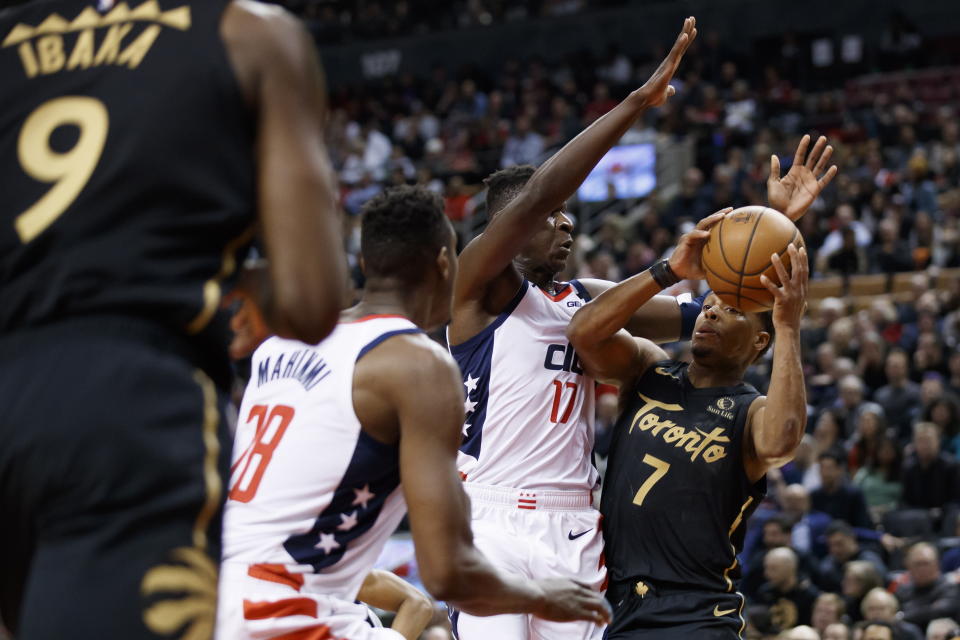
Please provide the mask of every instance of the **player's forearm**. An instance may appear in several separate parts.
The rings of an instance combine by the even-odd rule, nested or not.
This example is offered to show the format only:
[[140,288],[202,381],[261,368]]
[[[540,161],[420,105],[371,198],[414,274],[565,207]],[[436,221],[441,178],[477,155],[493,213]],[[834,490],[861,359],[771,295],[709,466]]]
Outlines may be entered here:
[[799,330],[792,327],[777,327],[770,385],[768,390],[764,418],[760,429],[755,433],[757,454],[763,459],[773,463],[785,462],[792,457],[803,435],[806,422],[806,397],[800,350]]
[[544,163],[533,175],[525,187],[526,195],[532,199],[527,210],[538,220],[561,206],[576,190],[600,160],[619,140],[647,108],[647,97],[639,90],[635,90],[611,111],[598,119]]
[[676,297],[668,295],[654,295],[651,299],[634,312],[624,328],[632,335],[645,338],[659,344],[676,341],[681,338],[681,308]]
[[416,640],[427,626],[433,616],[433,606],[431,600],[424,598],[412,598],[404,601],[397,611],[391,629],[401,634],[408,640]]
[[[581,308],[574,316],[568,327],[567,337],[581,349],[586,349],[612,336],[634,322],[636,311],[660,292],[661,288],[647,270],[628,279],[600,294],[595,300]],[[675,306],[676,301],[666,301]],[[679,324],[679,313],[675,324]]]
[[542,606],[543,592],[538,588],[535,582],[522,579],[497,571],[484,557],[479,551],[472,547],[462,553],[458,564],[451,567],[440,594],[430,591],[437,599],[446,601],[455,608],[471,615],[484,616],[503,614],[528,613],[536,611]]

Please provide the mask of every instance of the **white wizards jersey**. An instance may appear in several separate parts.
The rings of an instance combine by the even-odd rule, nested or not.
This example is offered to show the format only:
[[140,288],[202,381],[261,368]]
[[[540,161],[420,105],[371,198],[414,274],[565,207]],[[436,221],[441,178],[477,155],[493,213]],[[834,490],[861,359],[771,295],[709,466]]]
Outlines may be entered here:
[[464,436],[458,459],[458,468],[465,482],[525,489],[593,490],[599,476],[591,460],[594,438],[595,391],[593,379],[586,376],[565,334],[572,315],[591,298],[582,285],[575,280],[567,284],[554,297],[524,279],[517,294],[495,321],[474,337],[449,349],[462,371],[466,394]]
[[274,337],[264,342],[253,355],[250,379],[243,398],[235,441],[229,492],[224,515],[224,563],[239,563],[253,567],[250,571],[271,572],[301,585],[305,591],[318,592],[353,602],[364,579],[407,509],[399,485],[398,445],[382,444],[363,432],[353,406],[353,382],[355,363],[374,347],[393,335],[420,332],[412,322],[399,316],[369,316],[358,321],[340,323],[328,338],[316,346]]

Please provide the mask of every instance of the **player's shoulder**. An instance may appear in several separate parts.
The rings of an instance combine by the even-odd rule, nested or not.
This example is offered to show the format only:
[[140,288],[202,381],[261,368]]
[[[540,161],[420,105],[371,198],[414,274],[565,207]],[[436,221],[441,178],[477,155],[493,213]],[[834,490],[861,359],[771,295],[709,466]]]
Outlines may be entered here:
[[396,334],[380,341],[358,361],[354,376],[355,383],[379,392],[390,397],[400,397],[413,394],[418,396],[429,390],[436,391],[450,384],[459,389],[460,372],[457,364],[446,350],[425,334],[420,332]]
[[298,57],[297,52],[310,38],[302,22],[290,12],[280,6],[247,0],[232,0],[225,11],[222,26],[222,34],[229,48],[239,47],[249,50],[253,53],[278,55],[281,59],[287,57]]

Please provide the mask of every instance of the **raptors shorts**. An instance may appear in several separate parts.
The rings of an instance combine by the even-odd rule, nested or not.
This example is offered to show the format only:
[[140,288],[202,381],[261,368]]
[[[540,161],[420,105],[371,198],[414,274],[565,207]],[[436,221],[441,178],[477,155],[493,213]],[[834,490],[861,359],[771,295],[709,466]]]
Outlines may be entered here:
[[607,596],[615,613],[604,640],[735,640],[741,637],[745,624],[743,614],[744,599],[741,594],[678,588],[658,587],[648,582],[641,582],[638,589],[636,580],[628,583],[611,583]]
[[[600,591],[605,587],[606,570],[602,558],[603,544],[599,512],[591,506],[590,492],[554,491],[529,491],[498,487],[486,487],[466,482],[464,486],[471,500],[474,543],[498,569],[530,579],[565,578],[576,580]],[[458,640],[488,640],[496,638],[515,640],[600,640],[604,629],[594,623],[584,622],[559,623],[547,621],[528,615],[506,615],[478,617],[451,610],[451,623]]]
[[101,638],[149,640],[210,637],[215,615],[217,566],[220,552],[220,512],[229,452],[226,424],[221,418],[226,398],[179,336],[145,321],[114,316],[68,320],[0,338],[0,609],[3,619],[18,639]]
[[404,640],[400,633],[379,626],[377,621],[371,619],[369,609],[363,604],[340,599],[319,593],[310,593],[302,585],[283,579],[286,571],[279,565],[251,565],[226,561],[222,567],[220,579],[220,595],[215,638],[219,640],[256,640],[272,638],[286,638],[304,640]]

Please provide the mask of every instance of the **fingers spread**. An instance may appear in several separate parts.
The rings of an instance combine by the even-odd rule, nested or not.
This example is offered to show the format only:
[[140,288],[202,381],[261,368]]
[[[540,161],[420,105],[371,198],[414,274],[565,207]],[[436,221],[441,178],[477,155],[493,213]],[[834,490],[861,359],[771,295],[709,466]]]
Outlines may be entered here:
[[770,170],[770,174],[769,179],[776,180],[780,179],[781,172],[781,168],[779,159],[777,155],[773,154],[771,157]]
[[820,136],[817,140],[812,151],[807,158],[805,164],[806,167],[812,170],[816,160],[822,152],[824,147],[826,144],[826,139],[824,136]]
[[761,275],[760,279],[762,284],[771,292],[775,299],[779,299],[782,294],[779,287],[774,284],[772,280],[765,275]]
[[771,261],[782,285],[789,280],[789,275],[779,255],[773,254],[771,257]]
[[813,170],[814,175],[820,174],[824,171],[828,164],[834,150],[832,146],[828,145],[818,160]]
[[827,186],[838,173],[838,168],[836,165],[832,165],[825,175],[818,180],[818,184],[821,190]]
[[807,133],[802,138],[797,148],[793,163],[794,166],[799,166],[803,164],[809,144],[810,137]]

